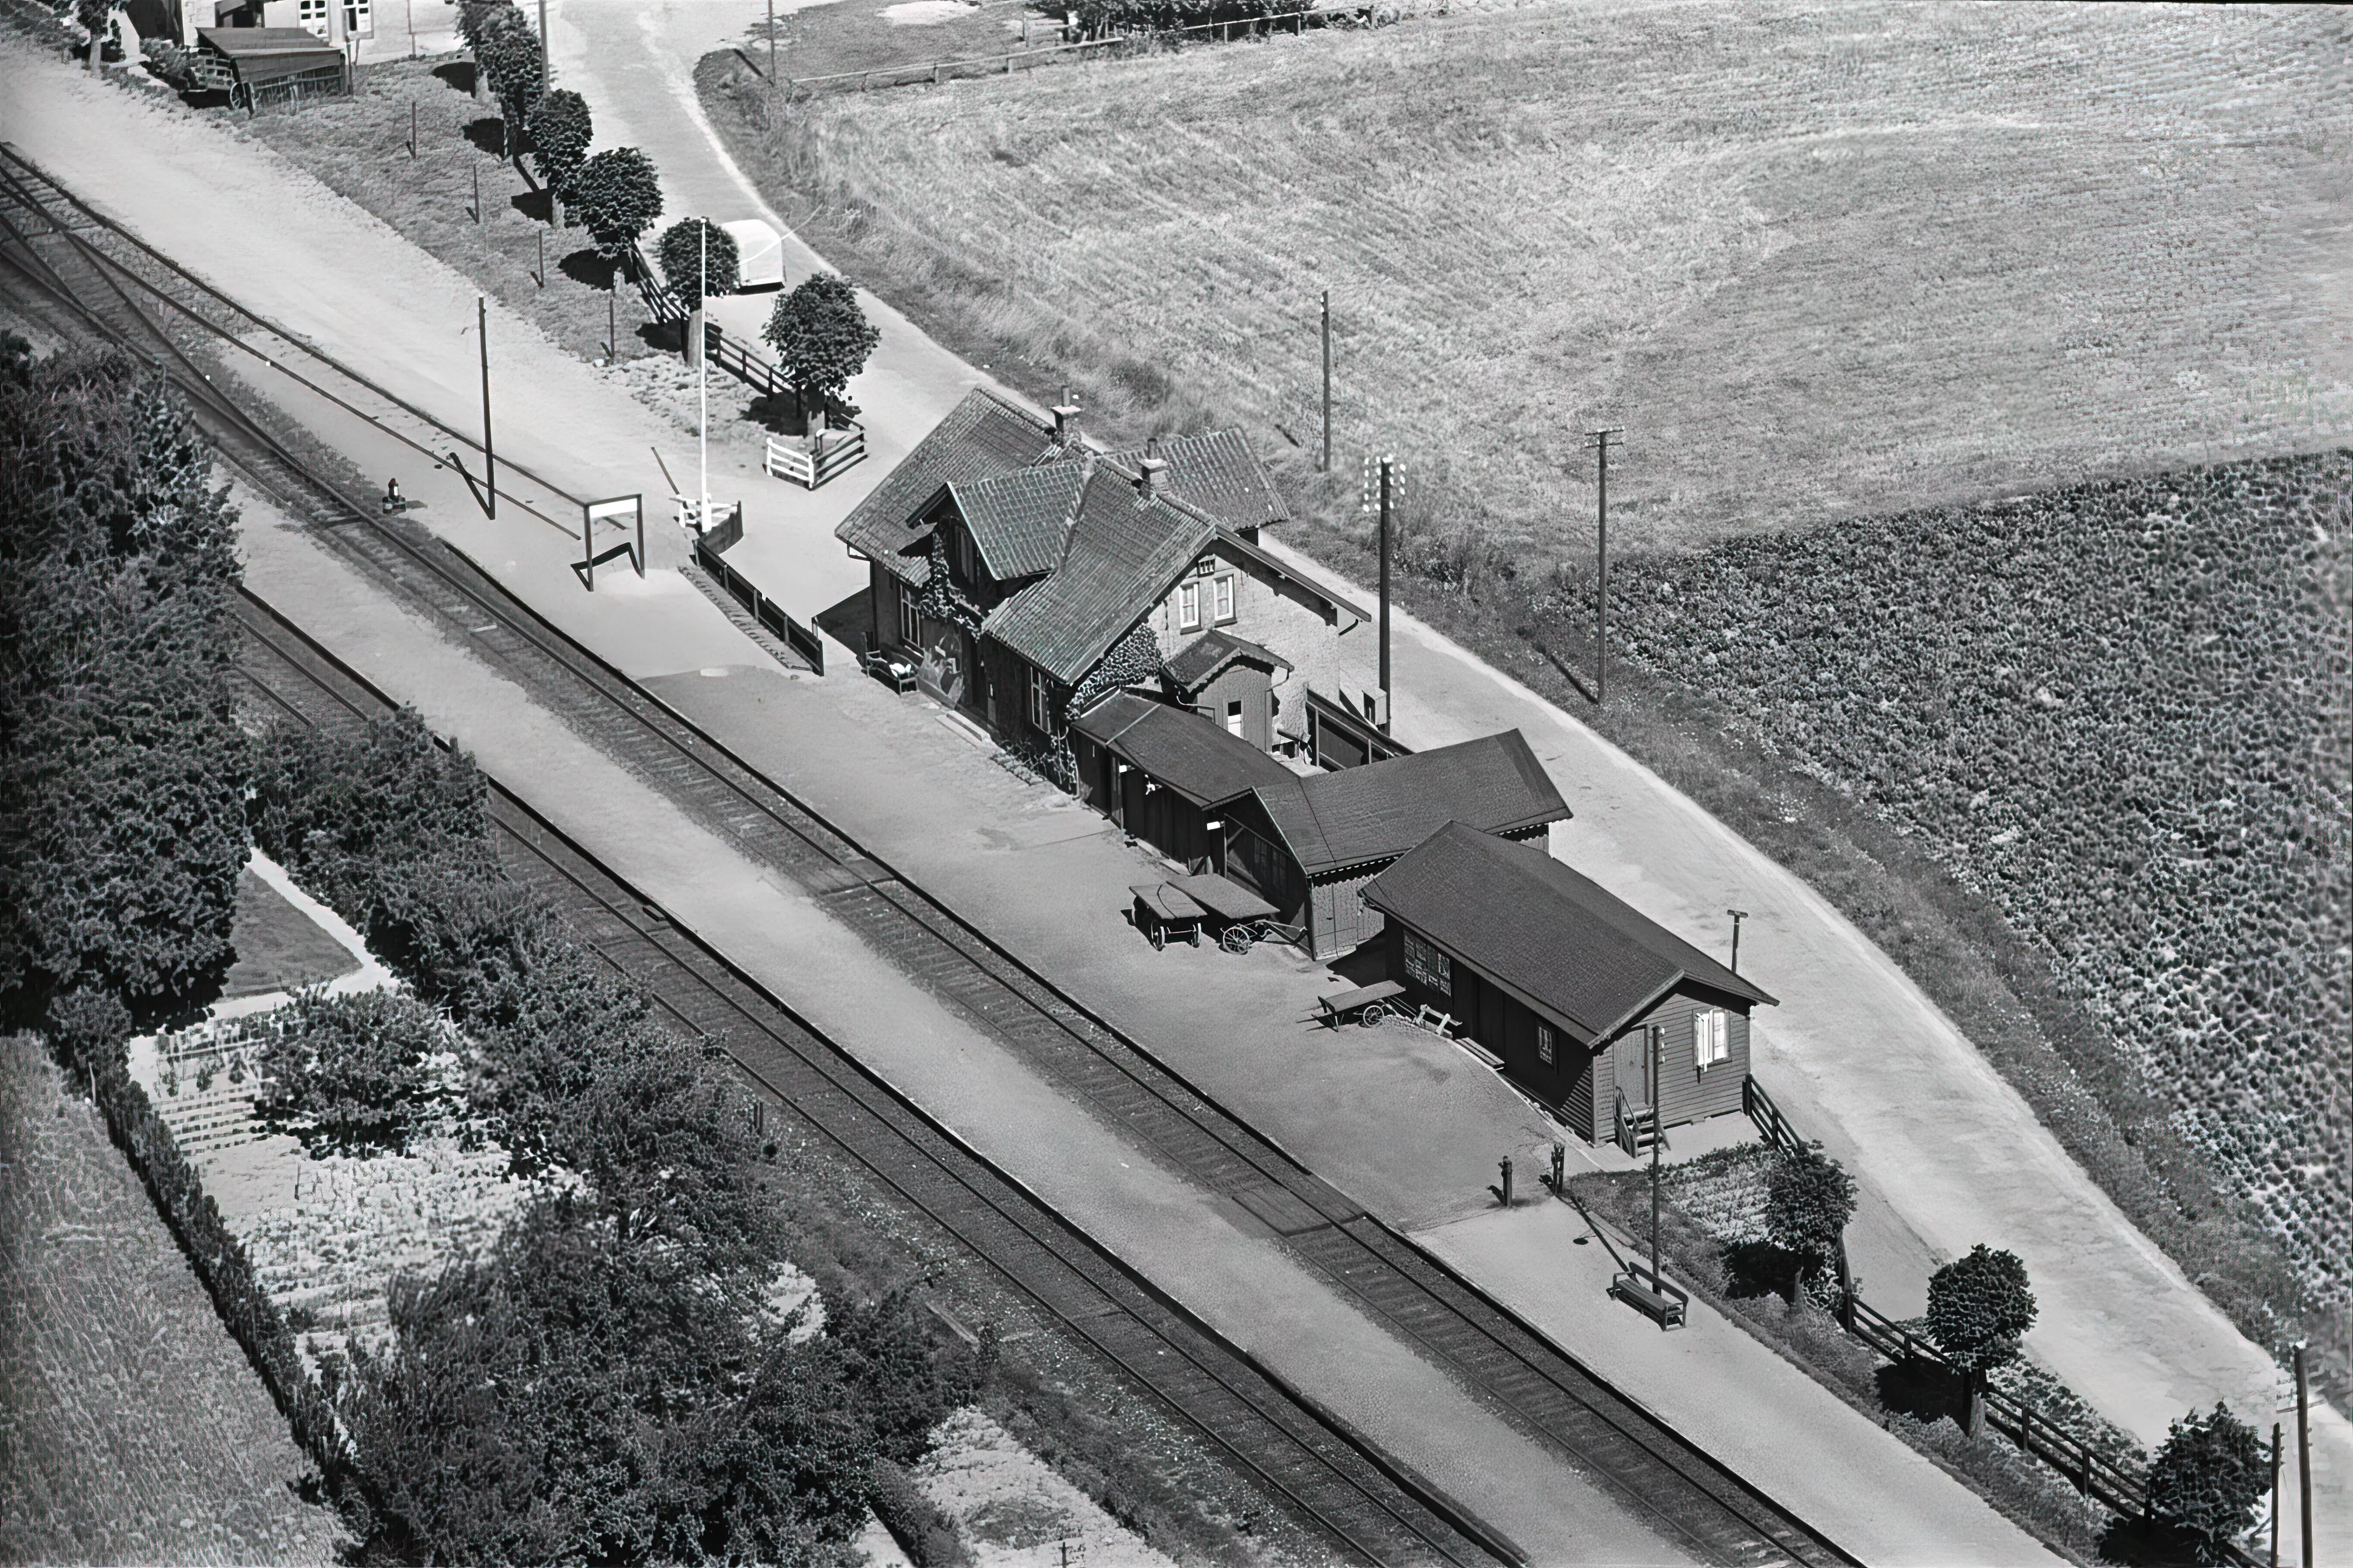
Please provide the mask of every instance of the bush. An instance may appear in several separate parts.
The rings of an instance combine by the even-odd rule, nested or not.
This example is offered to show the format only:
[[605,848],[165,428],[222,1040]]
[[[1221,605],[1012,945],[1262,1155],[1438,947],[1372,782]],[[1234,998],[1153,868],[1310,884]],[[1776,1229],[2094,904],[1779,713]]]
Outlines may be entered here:
[[431,1059],[450,1051],[452,1041],[436,1012],[409,997],[378,992],[335,998],[313,990],[300,994],[272,1022],[280,1031],[264,1049],[259,1065],[264,1082],[253,1110],[265,1128],[296,1134],[312,1155],[375,1150],[401,1151],[434,1107],[438,1077]]
[[234,721],[230,679],[237,643],[233,510],[212,486],[211,456],[162,378],[119,355],[33,357],[17,339],[0,356],[0,640],[9,668],[0,686],[0,1010],[38,1019],[48,997],[78,989],[115,994],[141,1019],[174,1013],[215,994],[230,962],[235,889],[248,847],[242,815],[248,744]]
[[1817,1275],[1837,1253],[1855,1207],[1855,1183],[1841,1165],[1812,1150],[1780,1161],[1769,1175],[1764,1220],[1767,1234],[1776,1245],[1802,1258],[1799,1284]]
[[2010,1362],[2019,1354],[2019,1340],[2036,1320],[2037,1308],[2023,1263],[2013,1254],[1978,1244],[1968,1255],[1941,1267],[1930,1279],[1925,1327],[1938,1349],[1958,1366],[1978,1374]]
[[511,5],[490,8],[480,24],[471,47],[480,70],[486,72],[491,89],[501,103],[509,149],[518,149],[521,132],[544,89],[545,60],[541,41],[518,7]]
[[659,216],[663,206],[658,177],[651,161],[639,149],[624,147],[596,153],[583,163],[566,195],[567,207],[587,229],[601,253],[610,258],[621,258]]
[[848,382],[860,372],[879,340],[880,331],[866,320],[851,286],[836,274],[814,274],[778,300],[762,334],[777,350],[782,368],[802,395],[822,404],[840,404]]
[[2224,1544],[2251,1528],[2272,1481],[2269,1452],[2258,1435],[2219,1403],[2210,1415],[2194,1412],[2171,1423],[2168,1437],[2151,1462],[2145,1485],[2151,1521],[2179,1532],[2190,1541],[2201,1563],[2228,1561]]
[[170,39],[152,37],[142,40],[141,55],[153,74],[175,89],[185,91],[193,87],[195,79],[191,51]]
[[543,95],[530,112],[527,124],[534,158],[542,180],[556,197],[568,200],[568,189],[586,160],[593,137],[593,122],[589,109],[581,94],[561,88]]
[[739,251],[734,238],[719,226],[701,217],[681,220],[664,232],[657,250],[666,284],[690,310],[699,306],[703,297],[733,294],[739,285]]
[[[1686,557],[1626,562],[1613,575],[1612,624],[1637,661],[1745,716],[1767,742],[1921,844],[2046,960],[2127,1074],[2154,1088],[2153,1129],[2177,1118],[2235,1194],[2253,1203],[2319,1300],[2341,1305],[2353,1273],[2353,1183],[2338,1153],[2353,1137],[2353,1104],[2337,1093],[2335,1046],[2348,1037],[2353,902],[2348,841],[2347,543],[2353,454],[2340,451],[2062,489],[2014,503],[1845,522],[1807,533],[1734,540]],[[2202,1223],[2192,1182],[2172,1189],[2184,1221]]]

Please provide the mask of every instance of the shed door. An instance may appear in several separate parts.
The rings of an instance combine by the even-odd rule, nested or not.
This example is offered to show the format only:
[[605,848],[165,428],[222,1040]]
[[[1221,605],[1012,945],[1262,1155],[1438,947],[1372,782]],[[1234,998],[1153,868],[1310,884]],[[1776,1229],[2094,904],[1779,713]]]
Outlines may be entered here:
[[1649,1045],[1646,1030],[1639,1028],[1620,1037],[1609,1047],[1615,1064],[1616,1086],[1630,1107],[1641,1109],[1652,1104]]

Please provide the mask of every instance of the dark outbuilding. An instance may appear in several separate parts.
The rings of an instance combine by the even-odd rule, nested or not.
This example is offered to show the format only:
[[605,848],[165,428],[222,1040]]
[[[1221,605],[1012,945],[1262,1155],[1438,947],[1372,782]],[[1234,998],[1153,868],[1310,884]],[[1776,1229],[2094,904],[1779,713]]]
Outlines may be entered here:
[[[1407,1001],[1449,1012],[1533,1094],[1559,1108],[1571,1126],[1588,1140],[1630,1141],[1643,1113],[1656,1108],[1658,1126],[1670,1127],[1741,1110],[1749,1061],[1750,1010],[1776,999],[1547,854],[1540,844],[1518,843],[1453,821],[1365,885],[1363,901],[1386,918],[1390,976],[1407,986]],[[1664,1030],[1655,1068],[1650,1030]]]
[[343,51],[302,27],[200,27],[192,68],[206,87],[231,92],[234,104],[248,108],[349,92],[348,63]]
[[1217,807],[1259,785],[1282,785],[1293,776],[1286,767],[1240,737],[1189,710],[1123,690],[1094,704],[1071,726],[1080,795],[1135,836],[1194,871],[1222,870],[1221,821]]

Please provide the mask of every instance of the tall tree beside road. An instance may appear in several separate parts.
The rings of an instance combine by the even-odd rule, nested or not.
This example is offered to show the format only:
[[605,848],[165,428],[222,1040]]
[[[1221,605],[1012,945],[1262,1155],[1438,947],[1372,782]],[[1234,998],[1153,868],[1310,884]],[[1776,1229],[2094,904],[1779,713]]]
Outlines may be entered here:
[[119,996],[142,1021],[210,996],[235,956],[229,943],[236,885],[248,849],[243,817],[248,744],[234,721],[230,679],[236,648],[234,515],[181,405],[160,378],[119,355],[32,357],[23,340],[0,333],[0,1010],[20,1019],[38,1016],[49,997],[79,989]]
[[482,22],[473,50],[479,70],[487,73],[491,90],[499,97],[505,127],[506,144],[510,152],[519,152],[522,132],[545,87],[545,60],[541,42],[518,8],[510,5],[492,9]]
[[[541,179],[554,196],[568,203],[570,184],[576,178],[586,159],[593,136],[592,116],[585,100],[578,92],[562,89],[547,92],[532,110],[527,122],[533,156]],[[576,216],[569,216],[567,222],[576,222]]]
[[705,297],[731,294],[739,287],[739,251],[734,238],[723,228],[702,217],[680,220],[664,232],[657,251],[666,283],[690,310],[698,307]]
[[589,231],[602,255],[617,259],[659,216],[663,206],[659,180],[651,161],[639,149],[626,147],[598,153],[586,161],[573,183],[567,204]]
[[1835,1163],[1813,1149],[1778,1162],[1769,1176],[1764,1225],[1774,1244],[1800,1258],[1799,1281],[1801,1289],[1818,1276],[1835,1253],[1856,1205],[1853,1179]]
[[1990,1249],[1980,1242],[1969,1254],[1940,1268],[1930,1279],[1926,1325],[1931,1340],[1968,1376],[1967,1426],[1972,1436],[1981,1434],[1983,1385],[1987,1373],[2017,1358],[2021,1335],[2036,1321],[2037,1306],[2022,1260],[2009,1251]]
[[2171,1423],[2168,1437],[2151,1462],[2145,1483],[2151,1519],[2183,1536],[2200,1563],[2227,1562],[2224,1543],[2250,1528],[2271,1485],[2270,1454],[2259,1435],[2219,1403],[2211,1414],[2192,1413]]
[[849,406],[842,395],[849,381],[860,373],[880,339],[879,330],[866,320],[851,286],[836,274],[815,274],[778,301],[762,335],[777,350],[782,367],[800,395]]

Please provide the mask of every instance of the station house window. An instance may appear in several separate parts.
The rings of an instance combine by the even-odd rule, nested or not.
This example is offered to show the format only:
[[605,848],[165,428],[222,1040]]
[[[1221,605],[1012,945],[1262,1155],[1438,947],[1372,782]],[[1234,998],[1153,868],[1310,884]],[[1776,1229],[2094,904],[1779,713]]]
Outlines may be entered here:
[[1213,610],[1216,622],[1221,625],[1235,620],[1235,577],[1229,574],[1213,578]]
[[1549,1024],[1539,1021],[1535,1026],[1535,1038],[1537,1057],[1541,1065],[1547,1067],[1555,1066],[1556,1047],[1555,1031]]
[[921,626],[916,594],[910,585],[901,582],[896,590],[899,639],[905,647],[915,648],[921,646]]
[[1411,931],[1404,932],[1404,963],[1409,978],[1440,996],[1451,996],[1451,959]]
[[1702,1009],[1694,1016],[1694,1057],[1696,1068],[1703,1072],[1711,1065],[1729,1059],[1728,1016],[1722,1009]]
[[1178,609],[1179,629],[1188,631],[1199,629],[1201,623],[1199,584],[1196,582],[1187,582],[1180,585],[1178,592]]
[[1033,726],[1043,733],[1050,731],[1051,703],[1051,681],[1044,673],[1033,668],[1029,671],[1029,716]]

